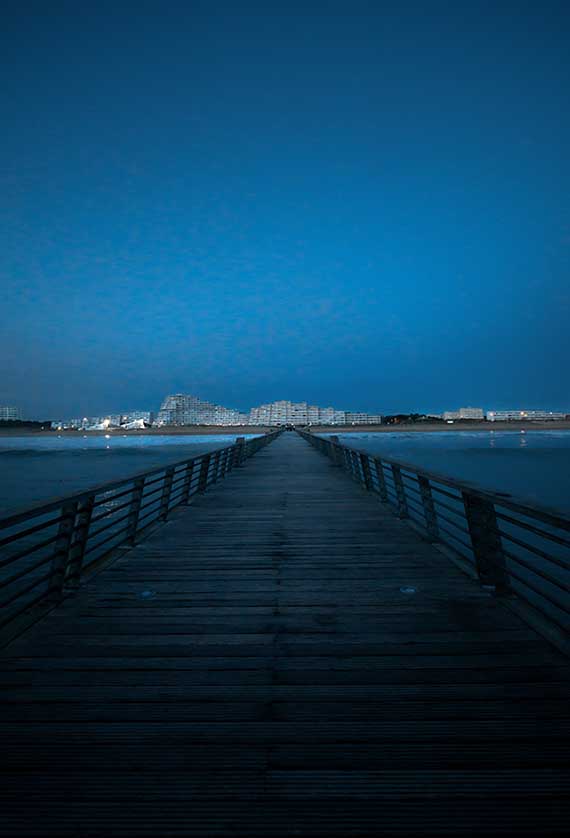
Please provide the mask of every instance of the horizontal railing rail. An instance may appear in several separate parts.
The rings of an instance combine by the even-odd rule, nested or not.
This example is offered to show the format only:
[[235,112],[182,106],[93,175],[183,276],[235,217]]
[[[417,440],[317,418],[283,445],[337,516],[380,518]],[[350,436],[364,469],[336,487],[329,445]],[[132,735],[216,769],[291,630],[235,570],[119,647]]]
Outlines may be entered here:
[[189,503],[193,495],[201,493],[274,439],[280,430],[246,440],[241,437],[232,445],[81,491],[68,496],[36,504],[31,508],[0,518],[0,631],[24,619],[45,606],[50,607],[78,587],[82,579],[110,557],[117,549],[132,546],[152,527],[167,520],[169,513],[175,508]]
[[570,621],[570,517],[554,510],[517,501],[508,495],[479,488],[462,481],[388,457],[380,456],[342,444],[336,436],[328,438],[298,429],[298,433],[368,490],[377,494],[383,503],[391,504],[400,518],[408,520],[430,541],[437,544],[464,570],[477,577],[485,588],[503,597],[509,606],[567,652]]

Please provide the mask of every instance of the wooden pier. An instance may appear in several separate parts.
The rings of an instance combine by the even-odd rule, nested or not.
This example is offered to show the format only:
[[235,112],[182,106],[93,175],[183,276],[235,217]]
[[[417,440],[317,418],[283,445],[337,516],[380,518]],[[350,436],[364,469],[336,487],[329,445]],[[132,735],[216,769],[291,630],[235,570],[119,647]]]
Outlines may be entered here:
[[542,836],[567,834],[570,790],[568,658],[413,529],[297,434],[284,433],[186,506],[175,509],[168,521],[91,577],[85,584],[2,651],[1,783],[0,832],[1,836],[154,836],[265,836]]

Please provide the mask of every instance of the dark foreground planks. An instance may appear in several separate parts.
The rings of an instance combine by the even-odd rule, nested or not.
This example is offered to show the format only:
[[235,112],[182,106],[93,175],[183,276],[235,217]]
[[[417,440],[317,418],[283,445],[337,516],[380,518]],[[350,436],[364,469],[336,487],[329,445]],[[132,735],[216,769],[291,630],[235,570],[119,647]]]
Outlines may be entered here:
[[568,661],[542,639],[297,436],[286,433],[103,573],[2,652],[1,835],[70,836],[211,836],[544,835],[566,833],[568,810]]

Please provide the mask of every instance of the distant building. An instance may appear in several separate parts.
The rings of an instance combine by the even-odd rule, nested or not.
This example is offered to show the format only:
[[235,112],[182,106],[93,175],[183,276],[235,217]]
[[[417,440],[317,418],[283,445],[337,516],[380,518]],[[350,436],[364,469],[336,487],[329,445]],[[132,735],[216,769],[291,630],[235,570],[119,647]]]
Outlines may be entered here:
[[100,430],[110,428],[119,428],[138,423],[132,427],[142,427],[151,425],[155,414],[151,411],[132,410],[121,413],[93,416],[56,421],[51,423],[52,430],[66,430],[70,429],[79,430]]
[[126,424],[142,420],[146,424],[150,425],[153,423],[155,415],[153,411],[135,410],[128,411],[125,411],[121,416],[121,424]]
[[332,407],[321,407],[309,404],[305,402],[296,403],[289,401],[282,400],[250,409],[249,417],[250,424],[277,425],[284,425],[288,424],[299,425],[311,424],[316,425],[370,424],[377,424],[382,421],[382,417],[376,414],[360,413],[351,413]]
[[337,425],[341,425],[346,423],[346,411],[341,410],[331,407],[327,407],[323,408],[318,408],[318,418],[315,423],[324,425],[328,424]]
[[248,423],[248,416],[237,410],[231,409],[202,400],[195,396],[188,394],[174,394],[166,397],[161,406],[157,420],[157,425],[239,425]]
[[566,414],[562,412],[539,410],[501,410],[499,411],[490,411],[486,413],[487,420],[492,422],[497,421],[560,421],[566,419]]
[[346,412],[345,419],[346,424],[369,425],[378,424],[382,424],[383,417],[379,415],[364,413],[358,413]]
[[15,406],[0,406],[0,421],[23,421],[23,414],[21,409]]
[[201,424],[224,425],[238,425],[245,424],[267,426],[294,425],[342,425],[348,422],[352,424],[376,424],[382,422],[382,417],[376,414],[360,413],[351,413],[332,407],[321,407],[302,402],[292,402],[288,400],[279,400],[251,408],[248,414],[232,409],[213,404],[188,394],[174,394],[166,397],[158,414],[157,425],[186,425]]
[[455,411],[445,411],[443,414],[443,420],[459,420],[463,419],[472,420],[485,420],[484,412],[482,408],[470,407],[462,407]]
[[52,429],[56,430],[73,429],[77,430],[82,428],[91,421],[87,419],[74,419],[54,421],[51,424]]

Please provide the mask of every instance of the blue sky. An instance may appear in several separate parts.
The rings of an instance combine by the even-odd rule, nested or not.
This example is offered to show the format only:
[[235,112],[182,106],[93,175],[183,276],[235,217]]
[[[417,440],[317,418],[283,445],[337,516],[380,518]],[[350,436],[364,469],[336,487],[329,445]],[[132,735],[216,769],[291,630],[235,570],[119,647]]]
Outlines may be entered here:
[[439,410],[465,405],[570,408],[567,371],[570,360],[570,103],[570,7],[564,3],[429,2],[182,3],[28,4],[5,14],[1,48],[8,81],[4,86],[0,205],[0,402],[20,403],[29,415],[55,417],[141,407],[156,408],[166,393],[182,391],[240,408],[279,398],[378,411]]

